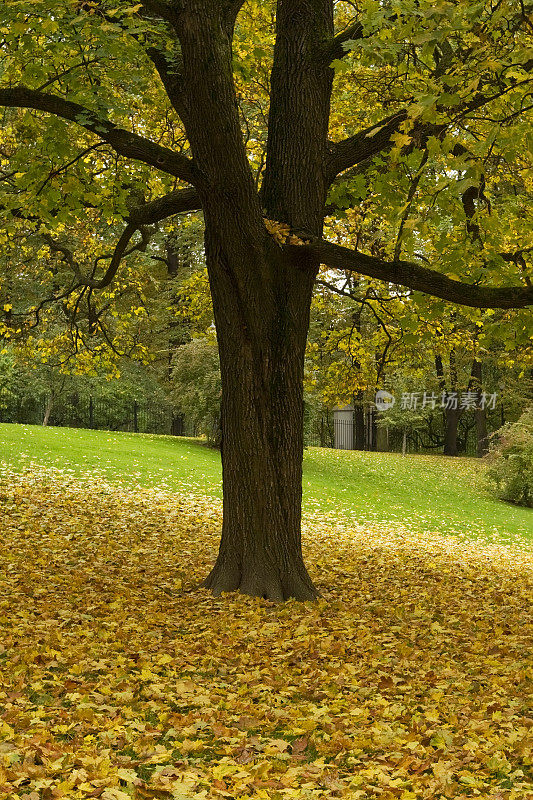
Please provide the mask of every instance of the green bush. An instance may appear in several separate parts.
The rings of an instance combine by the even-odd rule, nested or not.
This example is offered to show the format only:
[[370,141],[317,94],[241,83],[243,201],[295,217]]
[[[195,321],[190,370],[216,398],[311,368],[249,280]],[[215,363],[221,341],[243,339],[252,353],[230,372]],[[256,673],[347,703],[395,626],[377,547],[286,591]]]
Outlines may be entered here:
[[489,465],[487,476],[492,489],[500,499],[527,507],[533,507],[533,407],[524,412],[517,422],[505,425],[493,435],[490,450],[488,455]]

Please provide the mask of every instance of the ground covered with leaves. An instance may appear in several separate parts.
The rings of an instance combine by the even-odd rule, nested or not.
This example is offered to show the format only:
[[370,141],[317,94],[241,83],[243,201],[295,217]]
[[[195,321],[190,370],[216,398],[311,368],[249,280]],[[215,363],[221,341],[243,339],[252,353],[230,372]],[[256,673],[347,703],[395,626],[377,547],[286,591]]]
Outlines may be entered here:
[[371,798],[531,798],[533,791],[532,638],[533,557],[525,548],[475,544],[459,538],[414,534],[400,526],[340,524],[324,516],[307,517],[305,533],[306,560],[323,597],[317,604],[274,604],[233,595],[216,599],[196,587],[216,556],[221,508],[204,498],[146,489],[134,491],[49,470],[19,474],[0,473],[0,798],[33,800],[100,797],[104,800],[139,798]]

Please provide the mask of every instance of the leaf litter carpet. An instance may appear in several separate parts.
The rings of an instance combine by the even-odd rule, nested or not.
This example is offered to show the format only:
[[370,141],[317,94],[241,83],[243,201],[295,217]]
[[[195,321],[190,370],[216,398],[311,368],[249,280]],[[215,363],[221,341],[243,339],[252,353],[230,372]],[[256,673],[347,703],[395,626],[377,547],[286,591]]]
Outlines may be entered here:
[[35,800],[59,798],[173,798],[177,800],[208,798],[331,798],[399,800],[473,797],[516,800],[533,797],[532,635],[533,557],[525,548],[478,544],[433,533],[410,536],[408,526],[373,527],[342,523],[315,514],[306,519],[304,534],[306,562],[323,596],[316,604],[275,604],[234,595],[215,598],[197,587],[216,556],[221,517],[218,501],[154,490],[128,490],[86,476],[83,481],[55,470],[0,475],[0,798]]

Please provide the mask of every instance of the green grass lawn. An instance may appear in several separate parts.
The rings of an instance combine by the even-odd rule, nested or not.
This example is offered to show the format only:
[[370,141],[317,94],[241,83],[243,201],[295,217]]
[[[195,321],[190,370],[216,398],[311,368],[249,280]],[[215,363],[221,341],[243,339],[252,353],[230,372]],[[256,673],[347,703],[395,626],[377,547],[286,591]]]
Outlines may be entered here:
[[[483,463],[476,459],[454,459],[441,456],[402,456],[398,454],[355,452],[308,448],[304,461],[304,508],[307,513],[315,512],[350,519],[358,523],[401,524],[415,531],[458,535],[481,540],[513,542],[533,539],[533,511],[496,501],[483,489]],[[221,497],[220,453],[208,448],[198,440],[173,437],[61,428],[0,424],[0,461],[9,468],[17,471],[33,465],[58,468],[79,475],[85,472],[96,473],[109,481],[130,485],[152,486],[178,492]]]

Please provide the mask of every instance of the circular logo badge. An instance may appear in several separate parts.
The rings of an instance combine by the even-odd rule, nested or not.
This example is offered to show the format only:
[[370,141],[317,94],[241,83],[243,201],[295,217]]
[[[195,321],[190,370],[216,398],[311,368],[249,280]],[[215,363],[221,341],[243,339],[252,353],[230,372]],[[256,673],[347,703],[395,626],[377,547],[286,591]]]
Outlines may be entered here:
[[378,410],[385,411],[393,407],[395,403],[395,397],[390,393],[385,390],[380,390],[376,392],[375,400],[375,404]]

